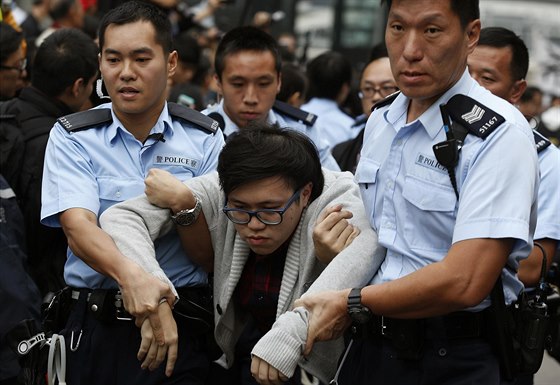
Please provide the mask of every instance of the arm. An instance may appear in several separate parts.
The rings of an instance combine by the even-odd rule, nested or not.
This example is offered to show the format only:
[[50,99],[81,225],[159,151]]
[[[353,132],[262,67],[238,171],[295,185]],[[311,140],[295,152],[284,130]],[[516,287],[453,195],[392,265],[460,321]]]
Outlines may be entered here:
[[[362,291],[362,303],[375,314],[397,318],[420,318],[436,316],[459,310],[476,305],[488,296],[497,278],[506,262],[514,242],[509,239],[473,239],[458,242],[452,246],[447,255],[442,261],[428,265],[417,271],[394,281],[365,287]],[[315,341],[326,340],[340,336],[344,329],[341,325],[349,325],[349,320],[346,310],[349,288],[341,291],[320,293],[313,295],[305,295],[294,304],[305,307],[310,313],[309,334],[305,350],[306,354],[310,351]]]
[[[168,172],[158,169],[151,169],[145,181],[146,187],[146,194],[151,203],[159,207],[168,208],[174,214],[186,208],[191,208],[195,206],[195,199],[192,190]],[[178,232],[180,236],[183,247],[189,256],[193,261],[201,266],[208,272],[213,272],[214,254],[207,222],[203,211],[202,210],[197,220],[191,226],[176,226]]]
[[[535,246],[527,259],[521,261],[518,270],[518,277],[523,282],[526,287],[536,287],[540,279],[543,256],[541,249]],[[540,244],[546,252],[546,271],[548,271],[550,267],[558,245],[558,240],[546,238],[533,241]]]

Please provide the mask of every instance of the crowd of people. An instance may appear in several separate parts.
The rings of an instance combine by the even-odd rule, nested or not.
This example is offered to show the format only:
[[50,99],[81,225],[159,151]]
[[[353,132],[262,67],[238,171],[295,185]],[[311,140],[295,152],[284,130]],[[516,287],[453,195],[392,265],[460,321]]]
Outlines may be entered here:
[[[203,0],[194,7],[178,1],[36,0],[26,11],[15,2],[3,2],[0,28],[0,169],[1,301],[6,305],[0,316],[0,385],[23,384],[22,359],[8,345],[9,331],[28,318],[39,327],[54,303],[65,316],[59,330],[47,330],[67,336],[66,381],[70,384],[330,384],[366,384],[373,379],[380,384],[533,384],[533,372],[503,352],[524,327],[512,312],[522,297],[542,301],[543,276],[560,254],[560,108],[557,98],[528,83],[529,53],[523,40],[508,28],[482,26],[478,0],[383,0],[387,15],[385,41],[373,46],[367,63],[357,69],[349,57],[331,50],[302,62],[294,33],[270,34],[270,14],[257,13],[251,24],[220,32],[214,20],[215,12],[227,10],[227,1]],[[558,330],[560,317],[551,318],[550,330]],[[504,326],[516,319],[515,330]]]

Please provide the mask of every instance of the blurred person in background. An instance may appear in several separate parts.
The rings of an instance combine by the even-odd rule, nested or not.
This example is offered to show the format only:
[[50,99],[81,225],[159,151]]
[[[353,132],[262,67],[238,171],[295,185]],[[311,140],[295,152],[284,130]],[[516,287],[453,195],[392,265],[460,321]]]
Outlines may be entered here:
[[81,0],[49,0],[49,14],[52,19],[52,24],[39,35],[35,41],[37,47],[41,45],[45,38],[59,28],[70,28],[83,29],[85,25],[85,14]]
[[355,138],[360,131],[352,129],[354,119],[343,111],[340,107],[349,94],[352,80],[352,65],[347,57],[338,52],[330,51],[318,56],[308,63],[306,73],[308,80],[308,101],[302,106],[303,110],[308,111],[318,116],[318,122],[321,126],[321,134],[331,147],[346,140]]
[[27,61],[24,47],[22,43],[24,39],[23,33],[18,31],[8,24],[2,21],[0,24],[0,101],[8,100],[16,96],[17,92],[26,85],[25,79],[27,75],[26,67]]
[[384,43],[380,43],[373,48],[370,57],[370,61],[363,69],[360,80],[360,97],[363,115],[358,116],[353,124],[352,129],[359,130],[359,134],[353,139],[340,143],[333,148],[333,155],[343,171],[350,171],[354,174],[359,159],[359,155],[362,145],[365,126],[375,104],[394,93],[398,90],[391,69],[386,47]]

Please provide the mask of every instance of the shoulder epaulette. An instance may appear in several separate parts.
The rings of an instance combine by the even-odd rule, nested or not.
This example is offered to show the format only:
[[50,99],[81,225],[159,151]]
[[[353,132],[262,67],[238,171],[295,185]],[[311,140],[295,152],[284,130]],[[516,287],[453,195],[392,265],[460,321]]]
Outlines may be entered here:
[[400,93],[400,91],[397,91],[389,95],[383,99],[377,102],[372,106],[371,111],[384,106],[389,105],[395,100]]
[[467,129],[472,134],[483,139],[487,137],[498,127],[505,122],[505,119],[499,114],[475,100],[465,95],[457,94],[452,97],[446,104],[447,110],[452,119]]
[[57,122],[63,126],[68,132],[74,132],[91,128],[102,124],[111,122],[112,120],[111,110],[106,108],[101,109],[92,109],[75,113],[58,118]]
[[359,127],[365,125],[367,122],[368,118],[369,117],[364,114],[359,116],[352,125],[351,127]]
[[200,112],[173,102],[168,102],[168,111],[171,116],[181,119],[194,124],[203,130],[207,132],[212,134],[216,133],[218,127],[218,123],[213,119],[205,115]]
[[299,121],[308,126],[313,126],[317,120],[317,116],[313,114],[303,110],[297,108],[287,103],[277,100],[276,100],[273,106],[274,110],[295,120]]
[[534,139],[536,147],[537,153],[539,153],[551,145],[551,141],[549,140],[537,131],[533,130]]

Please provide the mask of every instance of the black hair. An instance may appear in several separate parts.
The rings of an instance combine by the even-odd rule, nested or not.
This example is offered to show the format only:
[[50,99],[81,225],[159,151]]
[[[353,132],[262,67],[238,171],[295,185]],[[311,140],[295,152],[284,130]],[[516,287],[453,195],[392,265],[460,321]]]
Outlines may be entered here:
[[281,177],[296,191],[310,182],[313,184],[310,199],[310,203],[321,194],[324,186],[324,178],[318,153],[316,148],[309,138],[303,134],[291,129],[286,129],[256,121],[247,127],[229,136],[227,141],[220,154],[217,169],[222,190],[226,196],[239,187],[248,183],[272,177]]
[[277,96],[277,99],[284,102],[288,102],[288,99],[298,91],[304,99],[306,94],[307,84],[307,79],[304,73],[297,65],[284,63],[281,71],[282,77],[281,89]]
[[522,39],[511,30],[501,27],[488,27],[481,30],[478,46],[487,46],[497,48],[510,47],[512,54],[512,58],[510,64],[510,69],[513,80],[519,80],[524,79],[527,75],[529,64],[529,55],[527,47]]
[[127,1],[115,8],[108,11],[103,17],[100,22],[98,34],[100,50],[103,50],[105,39],[105,33],[108,26],[112,24],[119,25],[123,25],[133,23],[140,21],[146,21],[152,24],[155,30],[155,39],[158,44],[162,46],[164,53],[170,53],[172,49],[172,27],[168,17],[160,8],[150,3],[133,0]]
[[219,44],[216,51],[214,63],[215,72],[220,80],[225,66],[225,60],[226,56],[243,51],[271,52],[275,60],[275,67],[277,74],[281,73],[282,61],[277,41],[269,34],[257,28],[250,26],[241,26],[233,29],[224,35]]
[[63,18],[68,15],[71,8],[76,4],[76,0],[51,0],[49,6],[49,10],[48,12],[50,17],[54,20],[58,20]]
[[349,59],[343,54],[333,51],[329,51],[318,56],[309,62],[307,66],[307,76],[309,80],[308,98],[319,97],[335,100],[340,92],[344,84],[350,85],[352,80],[352,65]]
[[[469,22],[479,19],[480,15],[479,0],[449,0],[451,4],[451,10],[459,17],[462,27],[465,28]],[[387,5],[387,9],[390,10],[392,4],[392,0],[381,0],[381,4],[386,3]]]
[[202,50],[196,39],[187,32],[183,32],[178,36],[174,40],[173,45],[178,54],[178,58],[181,62],[195,66],[199,65]]
[[23,38],[23,34],[15,29],[11,26],[4,22],[0,22],[0,63],[4,63],[11,55],[18,51],[21,47],[22,42]]
[[520,102],[524,102],[526,103],[532,100],[536,94],[543,94],[543,92],[539,87],[533,86],[528,86],[520,98]]
[[78,29],[70,28],[62,28],[50,34],[38,48],[35,57],[31,81],[33,86],[51,97],[58,97],[69,86],[73,84],[77,79],[82,78],[87,82],[98,73],[98,48],[94,41],[86,34]]
[[369,58],[369,63],[378,59],[388,57],[388,51],[385,42],[380,42],[372,47]]

